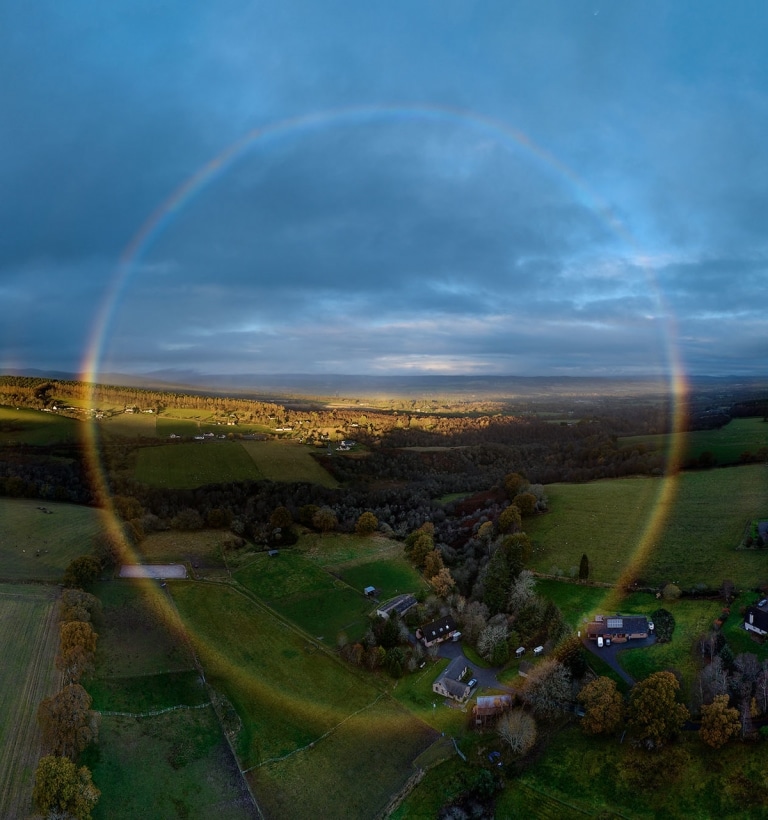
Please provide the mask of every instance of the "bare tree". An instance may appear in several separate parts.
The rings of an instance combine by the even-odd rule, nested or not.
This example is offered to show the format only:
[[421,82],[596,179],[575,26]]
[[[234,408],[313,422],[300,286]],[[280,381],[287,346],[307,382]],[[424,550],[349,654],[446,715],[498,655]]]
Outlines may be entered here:
[[497,727],[498,734],[509,746],[514,754],[525,755],[535,744],[537,733],[535,718],[522,709],[514,709],[501,717]]

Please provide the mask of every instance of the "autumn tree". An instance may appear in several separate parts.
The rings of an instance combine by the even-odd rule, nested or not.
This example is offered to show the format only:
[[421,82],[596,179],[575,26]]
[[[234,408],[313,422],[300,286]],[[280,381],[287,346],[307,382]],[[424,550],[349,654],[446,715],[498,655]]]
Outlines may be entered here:
[[101,603],[97,597],[80,589],[63,589],[59,607],[59,618],[60,622],[76,621],[90,622],[99,618],[101,614]]
[[425,556],[423,567],[424,576],[428,579],[438,574],[444,567],[444,564],[440,550],[434,549]]
[[689,716],[688,708],[676,700],[680,686],[673,672],[662,671],[653,674],[636,684],[631,691],[628,713],[628,721],[630,728],[642,742],[650,748],[661,747],[678,733]]
[[501,717],[497,725],[497,731],[502,740],[507,743],[513,753],[519,755],[525,755],[534,746],[537,735],[536,723],[534,717],[523,709],[513,709]]
[[581,679],[585,674],[588,668],[587,661],[586,652],[580,638],[575,634],[570,634],[557,645],[553,653],[553,658],[566,667],[574,679]]
[[530,672],[526,683],[525,694],[528,701],[532,706],[535,715],[545,720],[554,718],[561,711],[566,708],[571,699],[571,677],[567,669],[560,663],[552,658],[548,658],[537,665]]
[[536,512],[537,498],[532,493],[524,492],[517,495],[512,501],[512,505],[518,508],[522,517],[527,517],[532,515]]
[[423,567],[428,556],[434,549],[434,539],[433,534],[424,528],[420,528],[412,533],[406,538],[405,547],[406,556],[419,568]]
[[522,525],[520,510],[517,506],[510,504],[500,514],[498,520],[498,528],[500,533],[511,533],[519,531]]
[[42,815],[48,818],[74,818],[74,820],[91,820],[91,811],[96,804],[101,792],[94,786],[89,769],[84,766],[77,768],[74,762],[67,757],[49,755],[40,759],[36,772],[33,793],[33,800],[36,807]]
[[80,684],[72,684],[64,687],[59,693],[43,700],[38,707],[37,717],[42,733],[44,746],[57,756],[65,756],[73,759],[98,737],[98,715],[90,710],[92,698]]
[[530,603],[535,597],[535,591],[536,579],[532,572],[528,570],[522,570],[512,584],[509,593],[507,610],[511,613],[515,613]]
[[89,622],[77,621],[68,621],[60,625],[60,642],[59,651],[55,659],[56,667],[62,671],[65,684],[78,683],[83,676],[93,672],[97,636]]
[[717,695],[711,704],[702,706],[702,718],[699,736],[706,745],[716,749],[724,745],[732,738],[737,736],[741,730],[741,722],[738,709],[729,707],[729,698],[727,694]]
[[379,523],[377,518],[371,511],[365,511],[358,517],[355,527],[356,534],[366,537],[372,535],[378,528]]
[[609,734],[617,730],[624,716],[624,701],[622,695],[618,692],[615,681],[610,678],[602,676],[592,681],[583,688],[579,694],[578,700],[584,707],[585,713],[581,724],[584,732],[591,735],[602,734]]
[[272,530],[279,529],[283,529],[291,527],[293,520],[291,513],[286,506],[279,506],[274,509],[270,516],[269,525]]
[[70,621],[60,624],[60,651],[66,651],[76,646],[80,646],[88,652],[95,653],[98,636],[89,622],[79,621]]
[[455,586],[455,582],[448,568],[443,566],[434,576],[428,578],[428,582],[432,587],[436,595],[441,598],[445,598]]
[[77,588],[82,588],[91,584],[98,578],[101,571],[101,563],[95,556],[89,555],[84,555],[72,560],[66,569],[63,578],[64,587]]
[[527,479],[519,473],[513,472],[514,473],[507,474],[504,479],[504,488],[509,498],[512,499],[529,483]]
[[326,533],[335,530],[338,525],[338,520],[335,512],[330,507],[324,506],[317,510],[313,516],[312,521],[313,526],[322,533]]

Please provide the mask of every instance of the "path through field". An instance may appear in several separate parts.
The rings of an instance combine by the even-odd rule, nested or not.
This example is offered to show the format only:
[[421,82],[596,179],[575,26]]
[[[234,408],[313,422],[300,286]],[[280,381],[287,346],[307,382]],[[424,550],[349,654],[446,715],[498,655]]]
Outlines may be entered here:
[[41,737],[36,718],[39,702],[57,690],[60,682],[54,663],[58,642],[57,591],[43,587],[0,586],[0,656],[4,659],[0,669],[0,818],[24,818],[32,816],[32,793],[34,773],[41,754]]

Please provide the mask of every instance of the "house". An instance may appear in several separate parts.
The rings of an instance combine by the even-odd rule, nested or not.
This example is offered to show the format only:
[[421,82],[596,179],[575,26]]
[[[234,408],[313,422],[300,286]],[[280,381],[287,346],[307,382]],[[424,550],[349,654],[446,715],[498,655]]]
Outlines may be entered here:
[[401,617],[409,610],[417,604],[415,596],[411,594],[401,594],[380,605],[375,612],[376,615],[387,619],[394,614]]
[[471,687],[460,680],[469,676],[470,671],[463,656],[453,660],[433,683],[433,691],[437,694],[464,703],[470,695]]
[[427,624],[416,630],[416,638],[422,640],[426,647],[430,647],[452,638],[457,631],[457,625],[451,616],[444,616],[443,618]]
[[472,710],[476,726],[485,726],[488,722],[502,714],[512,706],[512,695],[506,694],[505,695],[485,696],[481,696],[477,697],[475,705]]
[[745,612],[744,623],[745,630],[755,633],[761,636],[768,634],[768,598],[763,598],[756,605],[748,606]]
[[617,614],[613,616],[596,615],[595,620],[587,624],[587,638],[595,641],[600,637],[618,643],[647,638],[652,629],[646,616],[636,615],[623,615]]

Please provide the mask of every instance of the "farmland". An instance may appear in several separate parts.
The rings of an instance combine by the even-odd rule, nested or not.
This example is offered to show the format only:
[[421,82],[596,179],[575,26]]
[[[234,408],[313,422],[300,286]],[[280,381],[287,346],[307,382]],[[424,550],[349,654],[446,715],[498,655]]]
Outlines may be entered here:
[[328,472],[312,458],[310,447],[293,441],[245,441],[241,444],[257,466],[263,477],[275,482],[306,482],[332,488],[339,485]]
[[[222,586],[172,583],[172,592],[211,684],[231,701],[243,723],[235,741],[241,764],[256,785],[259,798],[272,812],[288,805],[302,805],[332,817],[337,806],[350,806],[351,816],[370,816],[371,806],[385,803],[388,796],[407,776],[410,761],[432,740],[432,732],[385,699],[371,684],[328,655],[309,638],[235,590]],[[339,759],[347,761],[356,777],[338,778]],[[372,752],[369,732],[380,733],[377,752]],[[328,788],[306,790],[306,777]],[[381,742],[381,737],[395,737],[395,743]]]
[[[47,501],[43,503],[33,500],[0,498],[0,577],[9,581],[24,580],[59,581],[71,560],[91,550],[93,539],[102,531],[103,523],[102,514],[97,510],[84,507]],[[50,511],[46,513],[40,507]]]
[[[718,465],[738,464],[743,453],[750,453],[754,456],[761,450],[768,448],[768,425],[761,418],[737,418],[720,428],[712,430],[694,431],[682,434],[684,452],[683,461],[698,458],[705,452],[712,453]],[[672,439],[670,434],[624,437],[618,440],[623,447],[631,448],[640,445],[657,450],[665,450],[669,448]]]
[[25,408],[14,408],[6,406],[0,406],[0,444],[16,444],[21,443],[37,445],[55,444],[62,441],[75,440],[79,435],[79,421],[61,415]]
[[240,444],[228,441],[213,440],[195,442],[179,443],[143,448],[138,451],[135,474],[137,480],[151,486],[184,489],[191,489],[208,484],[260,479],[264,476]]
[[533,567],[538,571],[555,574],[578,566],[582,553],[588,554],[592,580],[615,582],[639,550],[639,536],[654,515],[659,514],[665,524],[633,571],[635,575],[650,583],[677,582],[683,586],[702,584],[718,586],[724,578],[731,578],[739,586],[751,587],[766,575],[764,555],[758,551],[736,550],[748,521],[763,514],[768,493],[768,470],[762,464],[680,474],[674,498],[656,509],[661,479],[641,478],[610,480],[577,485],[556,484],[547,486],[551,512],[525,523],[527,531],[534,541]]
[[0,585],[0,730],[0,817],[26,817],[30,812],[34,771],[41,753],[41,738],[36,719],[37,707],[41,700],[55,692],[59,682],[54,665],[54,658],[58,642],[57,594],[46,587]]

